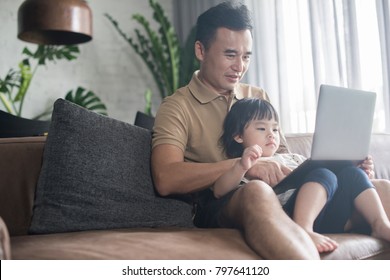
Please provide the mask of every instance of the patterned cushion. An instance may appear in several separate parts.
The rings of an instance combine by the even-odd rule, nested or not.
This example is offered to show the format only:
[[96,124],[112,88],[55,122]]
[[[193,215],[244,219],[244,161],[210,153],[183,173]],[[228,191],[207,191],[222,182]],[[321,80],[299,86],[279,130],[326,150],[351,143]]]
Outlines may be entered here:
[[174,226],[192,227],[191,212],[191,205],[176,199],[159,197],[155,192],[152,181],[150,167],[151,141],[151,131],[104,116],[94,113],[67,101],[60,99],[55,102],[50,129],[44,151],[42,168],[37,188],[30,233],[48,233],[117,228]]

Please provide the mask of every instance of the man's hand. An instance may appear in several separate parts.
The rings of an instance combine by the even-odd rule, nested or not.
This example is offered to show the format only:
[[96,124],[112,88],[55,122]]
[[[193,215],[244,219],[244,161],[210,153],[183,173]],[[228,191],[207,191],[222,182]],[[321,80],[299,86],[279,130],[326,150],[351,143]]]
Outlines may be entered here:
[[367,156],[365,160],[359,165],[357,166],[362,169],[363,169],[369,178],[370,179],[374,179],[375,175],[374,168],[374,163],[371,155]]
[[275,161],[271,160],[259,160],[254,166],[247,171],[246,177],[250,179],[259,179],[263,181],[272,187],[273,187],[289,174],[291,173],[291,169]]

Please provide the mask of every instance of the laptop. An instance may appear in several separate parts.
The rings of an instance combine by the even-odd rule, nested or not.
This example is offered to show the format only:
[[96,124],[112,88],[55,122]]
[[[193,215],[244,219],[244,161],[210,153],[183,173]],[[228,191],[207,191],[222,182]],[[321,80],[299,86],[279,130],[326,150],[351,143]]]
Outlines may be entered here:
[[318,99],[316,117],[315,128],[310,157],[293,171],[274,187],[274,191],[278,194],[284,192],[289,189],[297,187],[296,182],[312,170],[319,167],[325,167],[335,172],[348,165],[355,165],[364,160],[368,154],[369,150],[376,99],[376,93],[372,92],[326,85],[321,85]]

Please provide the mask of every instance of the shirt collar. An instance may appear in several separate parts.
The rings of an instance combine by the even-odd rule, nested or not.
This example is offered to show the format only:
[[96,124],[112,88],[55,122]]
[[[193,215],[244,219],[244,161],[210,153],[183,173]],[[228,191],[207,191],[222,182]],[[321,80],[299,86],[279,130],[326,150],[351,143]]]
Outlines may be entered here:
[[[198,76],[199,70],[198,70],[196,71],[195,71],[191,80],[188,86],[191,93],[200,103],[208,103],[218,98],[222,95],[216,94],[216,92],[212,90],[205,84],[200,80]],[[238,99],[242,99],[238,97],[243,95],[239,94],[239,90],[237,90],[237,87],[230,93],[233,98]]]

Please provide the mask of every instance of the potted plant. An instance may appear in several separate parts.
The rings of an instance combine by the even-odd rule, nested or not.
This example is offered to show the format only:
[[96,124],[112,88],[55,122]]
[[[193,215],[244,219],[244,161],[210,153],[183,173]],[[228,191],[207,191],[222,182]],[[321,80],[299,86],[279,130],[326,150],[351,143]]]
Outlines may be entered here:
[[[65,59],[69,61],[76,59],[80,51],[78,47],[72,45],[64,46],[38,45],[36,50],[32,51],[26,47],[24,48],[22,53],[25,57],[19,64],[19,70],[10,69],[3,80],[0,77],[0,100],[6,112],[19,117],[22,117],[22,111],[25,98],[32,80],[39,66],[48,64],[46,62],[55,62],[59,60]],[[67,93],[65,99],[76,103],[76,96],[78,104],[102,114],[107,114],[105,105],[101,101],[94,93],[90,91],[84,94],[84,89],[80,87],[76,90],[76,94]],[[39,119],[49,114],[51,112],[47,111],[31,119]],[[84,98],[80,99],[82,95]]]
[[[2,118],[2,123],[0,133],[0,137],[27,136],[41,135],[48,131],[50,121],[45,121],[39,120],[51,114],[51,108],[31,119],[22,118],[23,107],[26,95],[32,80],[39,66],[44,65],[49,61],[54,62],[58,60],[65,59],[69,61],[77,58],[79,51],[78,46],[61,46],[39,45],[35,51],[31,51],[27,47],[23,49],[22,55],[26,57],[19,63],[19,70],[10,69],[3,80],[0,78],[0,102],[3,106],[5,111],[0,111]],[[79,87],[74,91],[70,91],[66,94],[65,99],[80,105],[95,112],[107,115],[106,107],[96,95],[91,91],[87,91],[83,88]]]
[[[177,34],[173,26],[168,19],[160,4],[154,0],[149,0],[149,4],[153,11],[153,19],[157,22],[158,26],[157,31],[152,29],[149,21],[141,14],[135,14],[131,17],[143,28],[141,30],[137,28],[134,30],[136,35],[134,39],[120,29],[118,22],[113,17],[106,13],[105,15],[112,24],[117,32],[128,42],[131,47],[142,59],[150,71],[158,88],[161,99],[163,99],[174,92],[180,87],[188,83],[191,78],[193,73],[198,67],[198,62],[195,58],[193,49],[195,37],[195,29],[193,28],[184,45],[180,44]],[[145,96],[146,102],[145,113],[152,116],[151,103],[151,91],[146,89]]]

